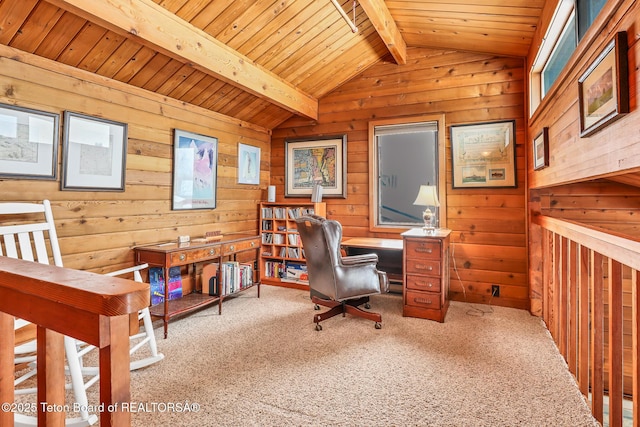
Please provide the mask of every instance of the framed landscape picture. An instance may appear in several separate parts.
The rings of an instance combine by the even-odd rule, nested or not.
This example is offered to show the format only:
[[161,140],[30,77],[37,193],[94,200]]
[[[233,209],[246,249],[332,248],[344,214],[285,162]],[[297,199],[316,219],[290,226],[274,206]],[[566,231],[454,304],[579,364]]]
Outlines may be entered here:
[[218,139],[186,131],[175,129],[174,134],[173,194],[172,201],[172,210],[200,209],[212,209],[216,207],[217,179]]
[[629,94],[628,75],[627,42],[626,32],[618,32],[612,40],[588,69],[578,80],[580,113],[580,137],[588,137],[622,116],[629,112]]
[[328,136],[285,140],[285,197],[311,197],[315,185],[322,185],[322,196],[327,197],[335,197],[346,198],[346,135],[339,136]]
[[46,179],[55,180],[57,175],[57,159],[59,140],[59,115],[41,111],[9,105],[0,104],[0,177],[26,179]]
[[452,125],[450,133],[452,156],[453,188],[517,187],[515,160],[515,120],[497,122],[457,125]]

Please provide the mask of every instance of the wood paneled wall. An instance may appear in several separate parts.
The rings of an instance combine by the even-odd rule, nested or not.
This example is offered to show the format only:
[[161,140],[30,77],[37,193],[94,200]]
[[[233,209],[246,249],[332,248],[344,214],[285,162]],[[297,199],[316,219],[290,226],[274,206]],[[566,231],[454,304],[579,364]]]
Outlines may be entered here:
[[[277,186],[277,198],[284,201],[284,142],[286,138],[323,135],[347,134],[347,199],[327,199],[327,216],[342,221],[345,236],[398,237],[398,234],[374,234],[369,231],[369,210],[368,125],[368,121],[431,114],[445,114],[447,155],[446,175],[447,183],[447,225],[453,232],[451,287],[453,300],[481,302],[520,308],[528,308],[525,190],[525,144],[526,126],[524,116],[524,60],[450,51],[409,48],[407,65],[380,62],[320,100],[320,116],[317,122],[294,117],[273,131],[271,183]],[[517,167],[518,188],[513,189],[452,189],[449,125],[503,120],[516,119]],[[500,285],[500,298],[491,298],[491,284]]]
[[[601,13],[583,39],[556,82],[529,121],[527,152],[531,151],[531,140],[545,127],[549,127],[549,166],[539,171],[533,171],[531,155],[528,160],[529,208],[531,216],[546,208],[551,216],[570,219],[608,229],[612,232],[638,238],[639,234],[635,218],[638,214],[637,193],[633,188],[616,183],[626,183],[640,188],[638,173],[640,169],[640,113],[638,109],[640,53],[639,35],[637,29],[640,25],[640,4],[632,0],[615,0],[606,3]],[[596,59],[618,31],[627,31],[630,113],[587,138],[580,138],[578,80]],[[531,288],[532,314],[542,314],[540,257],[543,251],[540,245],[541,228],[529,222],[529,244],[530,262],[529,279]],[[545,6],[542,25],[538,29],[528,60],[527,73],[530,68],[557,2],[553,1]]]
[[[126,166],[126,191],[119,192],[60,191],[60,168],[57,181],[0,179],[0,201],[39,201],[46,198],[51,200],[65,266],[102,272],[133,264],[132,246],[175,239],[180,235],[202,236],[208,230],[219,230],[224,234],[247,232],[257,233],[258,214],[257,203],[266,197],[266,187],[269,181],[270,131],[165,97],[69,67],[4,46],[0,46],[0,102],[61,114],[66,110],[74,111],[127,123],[129,135]],[[174,127],[219,138],[217,209],[171,211],[173,140]],[[260,147],[262,156],[260,185],[237,185],[237,151],[239,142]],[[62,157],[62,141],[59,153],[59,165]]]

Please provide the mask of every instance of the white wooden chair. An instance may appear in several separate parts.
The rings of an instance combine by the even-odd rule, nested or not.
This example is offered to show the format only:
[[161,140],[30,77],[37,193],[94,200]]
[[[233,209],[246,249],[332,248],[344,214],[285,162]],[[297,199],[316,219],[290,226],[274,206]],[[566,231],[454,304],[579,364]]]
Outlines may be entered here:
[[[50,203],[45,199],[42,203],[0,203],[0,255],[46,264],[50,264],[50,256],[56,266],[63,265]],[[67,364],[67,371],[72,381],[67,387],[72,388],[75,400],[81,408],[86,408],[88,403],[86,390],[99,379],[97,367],[86,367],[83,363],[83,357],[94,348],[70,337],[65,337],[64,342]],[[149,310],[147,308],[139,312],[139,319],[143,319],[144,331],[131,337],[132,343],[131,354],[148,344],[151,356],[132,361],[130,369],[138,369],[163,359],[163,355],[158,353]],[[15,363],[27,364],[26,372],[14,381],[16,395],[36,392],[35,388],[20,386],[36,373],[35,358],[36,342],[33,340],[15,347]],[[94,414],[90,414],[83,409],[76,418],[67,418],[66,426],[87,426],[97,423],[98,417]],[[134,280],[142,281],[140,270],[148,266],[143,265],[108,273],[112,276],[134,273]],[[14,426],[30,426],[36,424],[37,418],[16,413]],[[16,318],[14,329],[25,326],[28,322]]]

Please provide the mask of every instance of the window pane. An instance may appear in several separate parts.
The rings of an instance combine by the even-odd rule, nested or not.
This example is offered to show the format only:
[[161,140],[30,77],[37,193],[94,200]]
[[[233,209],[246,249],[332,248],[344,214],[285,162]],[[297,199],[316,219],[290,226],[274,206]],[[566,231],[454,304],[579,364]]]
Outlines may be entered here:
[[578,0],[578,39],[580,41],[606,3],[606,0]]
[[544,97],[563,69],[577,45],[575,26],[575,15],[573,15],[565,27],[559,41],[542,71],[542,97]]
[[398,225],[402,224],[417,225],[423,225],[422,214],[424,207],[413,205],[421,184],[437,185],[437,131],[432,131],[422,132],[381,135],[377,136],[379,173],[378,188],[378,225]]

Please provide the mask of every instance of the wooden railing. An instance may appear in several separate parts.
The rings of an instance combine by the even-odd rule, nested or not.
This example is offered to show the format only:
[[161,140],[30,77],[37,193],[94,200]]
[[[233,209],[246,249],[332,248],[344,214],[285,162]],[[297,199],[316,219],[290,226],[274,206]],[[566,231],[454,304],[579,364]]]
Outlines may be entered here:
[[[594,416],[599,421],[610,426],[621,426],[623,422],[623,404],[626,400],[631,402],[633,426],[640,426],[640,379],[639,366],[640,296],[637,289],[640,278],[640,242],[567,221],[544,216],[534,218],[534,223],[542,226],[542,281],[543,319],[576,380],[582,393],[588,398]],[[606,417],[605,407],[609,409]]]
[[[100,380],[100,407],[107,408],[99,413],[100,425],[129,426],[131,422],[130,412],[122,411],[121,403],[130,401],[129,344],[129,323],[130,315],[149,305],[149,285],[129,280],[4,257],[0,257],[0,403],[11,404],[15,397],[13,386],[14,373],[13,352],[15,341],[13,327],[15,315],[37,325],[37,392],[38,426],[64,426],[66,414],[56,409],[65,407],[65,383],[63,335],[74,337],[99,348]],[[14,415],[10,405],[4,405],[0,415],[0,426],[14,425]]]

